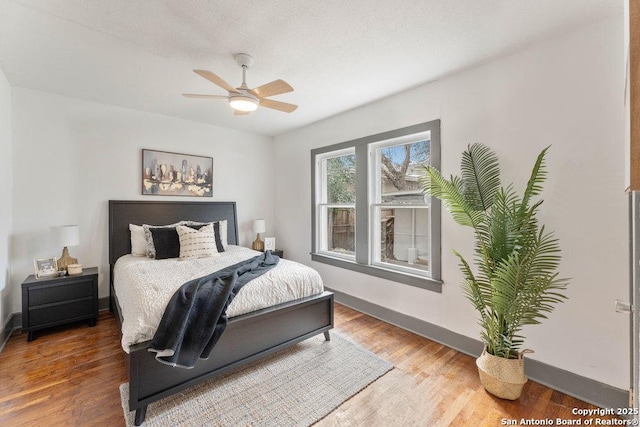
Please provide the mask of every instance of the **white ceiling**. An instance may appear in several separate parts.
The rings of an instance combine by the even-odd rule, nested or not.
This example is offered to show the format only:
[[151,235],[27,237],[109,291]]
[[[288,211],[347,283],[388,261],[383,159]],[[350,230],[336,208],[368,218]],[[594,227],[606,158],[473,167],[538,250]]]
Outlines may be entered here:
[[[536,42],[622,12],[624,0],[226,0],[0,0],[0,66],[12,86],[24,87],[267,135],[277,135],[427,82],[496,57],[508,54]],[[261,108],[249,116],[235,116],[224,100],[186,99],[181,92],[227,95],[224,91],[191,71],[196,68],[213,71],[235,87],[241,83],[241,71],[232,56],[240,52],[250,53],[256,60],[246,79],[250,88],[281,78],[291,84],[296,91],[272,98],[300,105],[292,114]]]

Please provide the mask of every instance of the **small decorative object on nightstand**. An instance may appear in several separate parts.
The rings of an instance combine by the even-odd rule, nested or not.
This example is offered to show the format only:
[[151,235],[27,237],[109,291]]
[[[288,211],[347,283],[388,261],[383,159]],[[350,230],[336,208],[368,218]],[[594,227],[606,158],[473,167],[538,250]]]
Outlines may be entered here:
[[61,256],[57,261],[57,270],[65,270],[69,264],[78,264],[78,259],[70,257],[68,250],[68,246],[77,246],[80,242],[80,235],[79,226],[75,225],[63,225],[65,226],[52,227],[52,238],[56,245],[63,246],[63,251]]
[[265,251],[268,250],[274,251],[276,248],[275,241],[275,237],[265,237],[264,240],[264,249]]
[[22,330],[28,333],[28,341],[33,341],[33,331],[79,320],[89,319],[89,326],[95,326],[98,315],[98,267],[85,268],[80,275],[36,279],[35,275],[30,275],[22,284]]
[[38,259],[37,258],[34,262],[35,276],[37,279],[49,277],[53,277],[57,275],[57,261],[55,257],[50,258]]
[[252,221],[252,229],[253,233],[256,233],[256,240],[253,242],[252,247],[253,250],[264,251],[264,243],[260,237],[260,233],[264,233],[266,230],[266,224],[264,219],[258,219]]
[[67,267],[69,276],[74,276],[82,274],[82,265],[80,264],[69,264]]

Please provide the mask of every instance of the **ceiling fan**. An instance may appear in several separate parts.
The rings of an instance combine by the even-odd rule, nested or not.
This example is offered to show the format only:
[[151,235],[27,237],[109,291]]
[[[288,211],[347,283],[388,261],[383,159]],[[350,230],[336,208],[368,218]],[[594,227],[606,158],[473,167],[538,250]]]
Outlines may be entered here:
[[250,55],[242,53],[234,55],[235,60],[242,69],[242,84],[236,88],[233,87],[213,72],[204,70],[193,70],[194,72],[222,88],[228,92],[228,96],[218,95],[190,94],[183,94],[183,96],[191,98],[227,99],[230,105],[234,110],[234,114],[239,115],[245,115],[261,106],[285,112],[290,113],[296,110],[298,106],[293,104],[267,99],[268,97],[290,92],[294,90],[289,84],[280,79],[271,82],[255,88],[251,89],[246,85],[246,70],[252,66],[254,60]]

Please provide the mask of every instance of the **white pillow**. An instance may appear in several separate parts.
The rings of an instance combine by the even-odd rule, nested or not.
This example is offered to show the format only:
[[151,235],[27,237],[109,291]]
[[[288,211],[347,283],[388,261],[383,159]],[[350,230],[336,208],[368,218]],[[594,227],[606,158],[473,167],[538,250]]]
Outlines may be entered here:
[[[219,221],[216,221],[208,223],[195,221],[183,221],[181,225],[187,225],[196,226],[210,224],[214,224],[219,223],[219,229],[220,235],[218,236],[220,240],[222,247],[220,252],[224,252],[228,246],[227,231],[227,220],[223,220]],[[214,230],[215,233],[215,227]]]
[[147,256],[147,242],[143,226],[131,224],[129,226],[131,241],[131,255],[136,256]]
[[189,259],[211,257],[217,254],[216,242],[212,223],[202,227],[198,230],[185,226],[180,225],[176,227],[180,242],[180,259]]

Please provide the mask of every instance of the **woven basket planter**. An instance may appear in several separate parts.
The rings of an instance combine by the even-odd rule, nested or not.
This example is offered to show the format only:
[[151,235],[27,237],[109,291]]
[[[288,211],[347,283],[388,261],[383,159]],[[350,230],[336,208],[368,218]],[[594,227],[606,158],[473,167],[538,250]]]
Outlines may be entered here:
[[481,355],[476,361],[479,373],[481,383],[488,392],[500,398],[511,400],[519,399],[524,385],[527,381],[524,371],[524,352],[518,353],[517,358],[512,359],[508,359],[492,355],[487,352],[485,347]]

